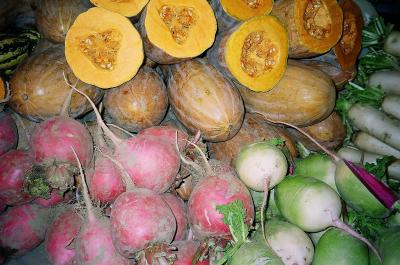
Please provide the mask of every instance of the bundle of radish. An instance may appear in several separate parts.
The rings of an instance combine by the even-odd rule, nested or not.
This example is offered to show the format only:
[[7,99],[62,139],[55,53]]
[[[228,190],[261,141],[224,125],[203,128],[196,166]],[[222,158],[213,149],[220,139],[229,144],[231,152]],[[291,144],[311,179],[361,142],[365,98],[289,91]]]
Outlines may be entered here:
[[16,256],[20,256],[32,250],[44,240],[46,231],[53,218],[53,209],[49,208],[44,208],[38,205],[32,204],[22,204],[24,205],[15,206],[10,208],[5,212],[0,215],[0,248],[5,255]]
[[77,237],[82,223],[82,218],[73,208],[66,206],[65,210],[58,214],[55,218],[53,222],[49,227],[46,233],[45,241],[44,243],[48,258],[51,263],[55,265],[68,265],[73,264],[76,254],[76,249],[70,246],[75,238]]
[[23,204],[28,202],[34,199],[34,198],[24,191],[24,185],[25,175],[31,170],[33,162],[29,152],[21,150],[12,150],[0,156],[0,201],[6,205],[14,205]]
[[98,213],[99,209],[94,209],[89,196],[82,167],[78,157],[73,148],[72,151],[78,164],[83,188],[83,196],[86,208],[86,220],[83,221],[78,235],[74,242],[76,253],[75,261],[79,264],[88,265],[93,264],[116,265],[128,265],[130,261],[119,254],[114,246],[112,238],[110,220],[106,217]]
[[400,230],[398,225],[394,227],[389,229],[383,233],[376,243],[382,255],[382,262],[379,262],[374,256],[370,255],[370,265],[393,265],[397,264],[400,258],[400,255],[398,250],[400,246]]
[[38,197],[49,198],[51,188],[57,189],[61,192],[64,192],[73,186],[74,180],[73,176],[77,169],[77,164],[73,154],[70,150],[71,145],[75,149],[80,159],[84,166],[88,166],[92,159],[93,155],[93,143],[90,134],[83,124],[67,116],[67,111],[72,93],[72,89],[65,101],[60,115],[42,122],[35,130],[30,140],[30,152],[33,158],[34,166],[26,180],[26,186],[30,193]]
[[163,200],[165,201],[172,211],[175,217],[176,221],[176,232],[173,240],[176,241],[184,240],[188,238],[189,230],[187,214],[187,207],[183,200],[177,197],[177,196],[170,193],[166,193],[162,195]]
[[8,151],[17,147],[18,137],[18,133],[16,124],[14,120],[11,115],[4,112],[0,112],[0,156],[7,152]]

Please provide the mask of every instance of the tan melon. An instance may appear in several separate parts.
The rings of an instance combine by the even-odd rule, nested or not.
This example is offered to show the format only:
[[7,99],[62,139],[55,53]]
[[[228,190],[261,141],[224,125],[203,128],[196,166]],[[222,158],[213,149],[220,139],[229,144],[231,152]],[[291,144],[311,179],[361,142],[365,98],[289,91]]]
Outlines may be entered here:
[[105,89],[118,86],[132,78],[137,72],[143,61],[144,57],[141,37],[130,21],[126,17],[99,7],[94,7],[79,15],[69,30],[66,37],[65,44],[65,53],[67,61],[76,76],[81,80],[89,84],[95,85],[101,88]]
[[163,81],[157,72],[150,68],[143,67],[134,78],[118,87],[107,91],[103,101],[106,112],[110,116],[113,123],[129,131],[137,132],[143,129],[160,124],[167,111],[168,105],[168,98],[166,88]]
[[207,56],[211,63],[219,69],[226,75],[246,87],[254,91],[269,91],[278,82],[285,72],[288,53],[288,36],[286,30],[279,20],[272,16],[258,16],[244,22],[219,36],[213,48],[209,51]]
[[205,60],[199,60],[197,59],[170,66],[169,70],[168,85],[168,92],[169,100],[173,110],[180,122],[193,133],[195,133],[200,130],[202,137],[206,140],[215,142],[228,140],[234,136],[239,130],[243,120],[244,112],[244,108],[243,103],[237,90],[233,84],[229,81],[215,68]]
[[139,22],[141,31],[143,38],[146,56],[157,63],[164,64],[170,64],[195,57],[201,54],[213,44],[217,28],[216,20],[212,8],[206,0],[150,0]]
[[330,50],[339,40],[342,34],[343,18],[343,14],[341,9],[336,0],[281,0],[276,2],[271,13],[279,18],[286,26],[289,34],[289,57],[294,58],[305,58],[321,54]]
[[300,126],[306,126],[314,124],[328,117],[334,108],[336,95],[336,90],[332,81],[326,74],[312,67],[293,61],[289,61],[285,74],[278,84],[272,90],[265,92],[254,92],[242,86],[238,85],[237,86],[241,94],[248,112],[258,112],[270,119],[277,121],[281,121],[290,123]]

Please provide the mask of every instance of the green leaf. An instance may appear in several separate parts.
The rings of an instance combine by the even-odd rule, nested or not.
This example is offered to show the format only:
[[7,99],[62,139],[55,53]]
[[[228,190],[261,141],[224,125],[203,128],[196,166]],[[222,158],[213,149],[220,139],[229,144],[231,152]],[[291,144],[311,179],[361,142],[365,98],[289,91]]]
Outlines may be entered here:
[[280,138],[273,138],[271,139],[265,141],[265,142],[271,145],[277,146],[282,145],[284,145],[285,141]]
[[368,216],[366,216],[351,209],[349,209],[348,214],[348,224],[354,228],[352,229],[354,229],[372,242],[379,238],[380,234],[387,229],[387,225],[384,219],[377,218],[373,218]]
[[363,29],[362,36],[362,45],[364,48],[369,47],[382,47],[383,43],[386,38],[391,32],[393,29],[394,24],[386,23],[382,17],[378,16],[372,18],[370,23]]
[[382,158],[378,158],[376,161],[376,163],[367,163],[365,164],[365,168],[368,172],[372,174],[379,179],[383,179],[386,175],[387,169],[390,164],[394,161],[396,160],[396,158],[392,156],[383,156]]

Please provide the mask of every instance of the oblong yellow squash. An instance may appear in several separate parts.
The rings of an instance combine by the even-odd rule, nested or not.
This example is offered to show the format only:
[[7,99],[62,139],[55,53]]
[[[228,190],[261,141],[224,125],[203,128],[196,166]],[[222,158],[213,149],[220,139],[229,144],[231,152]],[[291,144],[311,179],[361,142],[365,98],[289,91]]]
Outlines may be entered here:
[[120,14],[127,17],[134,17],[138,15],[146,5],[147,4],[149,0],[90,0],[91,3],[96,6],[101,7],[106,9]]
[[288,36],[286,30],[276,17],[270,16],[258,16],[244,22],[221,35],[217,40],[215,44],[208,54],[208,57],[211,63],[235,81],[254,91],[269,91],[281,78],[285,70],[288,56]]
[[284,23],[288,30],[289,36],[289,57],[294,58],[305,58],[321,54],[330,50],[339,40],[342,34],[343,20],[343,14],[341,9],[336,0],[281,0],[276,2],[271,13],[276,16]]
[[239,93],[233,84],[223,77],[221,73],[205,60],[189,60],[169,67],[168,88],[168,95],[170,103],[175,114],[181,123],[193,133],[196,133],[199,129],[204,140],[215,142],[224,141],[230,139],[237,133],[241,126],[244,115],[244,107]]
[[267,15],[271,12],[273,5],[273,0],[210,0],[212,6],[218,21],[218,31],[221,32],[225,31],[230,28],[234,25],[240,22],[251,18],[256,16],[263,15]]
[[79,15],[69,30],[66,37],[65,44],[65,54],[68,63],[77,77],[88,84],[92,84],[104,89],[118,86],[132,78],[137,72],[144,59],[143,49],[141,37],[130,21],[126,17],[99,7],[95,7]]
[[144,40],[146,56],[157,63],[166,64],[176,63],[183,60],[195,57],[201,54],[213,44],[217,28],[216,20],[212,8],[206,0],[150,0],[140,20],[140,29]]
[[326,118],[332,111],[334,107],[336,91],[332,80],[324,73],[312,67],[304,65],[300,63],[289,61],[285,74],[278,84],[272,90],[265,92],[254,92],[242,86],[238,85],[239,90],[245,103],[246,109],[250,113],[255,112],[260,113],[273,120],[286,122],[301,126],[306,126],[314,124]]

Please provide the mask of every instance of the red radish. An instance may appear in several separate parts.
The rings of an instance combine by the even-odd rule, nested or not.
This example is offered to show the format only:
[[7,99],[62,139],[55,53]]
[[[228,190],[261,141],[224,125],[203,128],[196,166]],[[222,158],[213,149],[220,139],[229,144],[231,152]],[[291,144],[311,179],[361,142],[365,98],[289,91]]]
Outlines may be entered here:
[[125,169],[132,179],[136,187],[149,189],[159,193],[165,192],[173,183],[180,167],[180,159],[174,146],[156,137],[147,135],[142,135],[125,139],[121,139],[115,136],[110,129],[106,126],[94,104],[89,97],[71,85],[72,88],[86,97],[91,104],[96,114],[98,123],[104,131],[105,135],[111,139],[115,146],[114,157]]
[[53,189],[50,195],[50,197],[49,199],[39,198],[35,199],[34,202],[35,203],[44,207],[51,207],[56,205],[64,201],[64,197],[62,193],[59,190]]
[[8,254],[12,256],[20,256],[30,251],[40,244],[43,240],[47,229],[52,219],[52,208],[44,208],[38,205],[32,204],[25,204],[10,208],[0,216],[0,249],[2,249]]
[[76,250],[69,247],[71,243],[77,236],[82,222],[82,218],[77,214],[75,210],[71,208],[67,208],[67,209],[58,215],[50,226],[46,234],[44,245],[46,250],[49,261],[54,265],[72,265],[76,254]]
[[86,215],[86,219],[82,224],[79,234],[75,241],[76,257],[77,264],[88,265],[128,265],[130,262],[119,254],[116,250],[113,244],[111,232],[110,220],[96,211],[99,209],[94,209],[91,201],[88,192],[82,168],[77,155],[73,149],[73,153],[76,158],[80,172],[83,190],[82,192],[86,207],[87,212]]
[[[190,265],[194,264],[192,262],[195,257],[196,252],[201,244],[199,242],[193,241],[187,240],[189,241],[180,241],[174,242],[174,246],[178,247],[177,248],[177,252],[176,253],[177,257],[176,261],[174,261],[173,265]],[[199,261],[195,264],[197,265],[208,265],[210,261],[206,260],[202,260],[204,261]]]
[[183,201],[183,200],[174,195],[170,193],[166,193],[162,195],[161,195],[164,200],[168,205],[171,209],[175,217],[176,221],[176,233],[174,237],[174,241],[184,240],[187,239],[188,232],[187,207]]
[[31,169],[33,163],[31,157],[27,151],[17,150],[11,150],[5,154],[0,157],[0,201],[5,204],[9,205],[13,205],[22,204],[31,201],[33,198],[28,194],[23,191],[24,179],[25,174]]
[[137,252],[143,249],[148,243],[157,242],[165,242],[169,243],[172,241],[176,231],[176,220],[171,210],[161,196],[150,190],[141,188],[132,189],[131,185],[127,185],[127,191],[119,196],[115,201],[111,210],[111,220],[113,241],[115,246],[122,255],[126,257],[132,257]]
[[4,211],[6,211],[4,210],[8,207],[7,206],[5,203],[1,202],[0,203],[0,214]]
[[14,148],[16,148],[18,141],[18,134],[17,127],[14,120],[13,119],[10,115],[4,112],[0,112],[0,156],[2,155],[8,151]]
[[109,203],[114,201],[119,195],[125,191],[125,187],[122,179],[122,175],[121,171],[109,158],[105,157],[102,153],[107,154],[111,153],[102,135],[101,129],[97,127],[97,131],[93,135],[96,145],[99,149],[99,151],[95,153],[95,162],[94,168],[89,169],[87,175],[87,183],[91,198],[96,201],[104,203]]
[[170,125],[165,125],[163,126],[155,126],[147,128],[139,132],[138,135],[149,135],[157,137],[162,139],[168,142],[174,146],[175,146],[177,136],[178,134],[178,145],[180,150],[184,149],[187,145],[187,140],[189,140],[189,136],[185,132],[178,128]]
[[237,176],[233,168],[216,160],[211,160],[210,164],[206,164],[206,176],[199,181],[192,192],[188,204],[188,210],[190,226],[196,238],[201,239],[212,236],[229,236],[230,232],[229,227],[223,223],[223,215],[218,212],[215,206],[227,204],[236,200],[242,201],[246,211],[246,223],[251,225],[254,219],[254,205],[249,191],[245,185],[240,180]]

